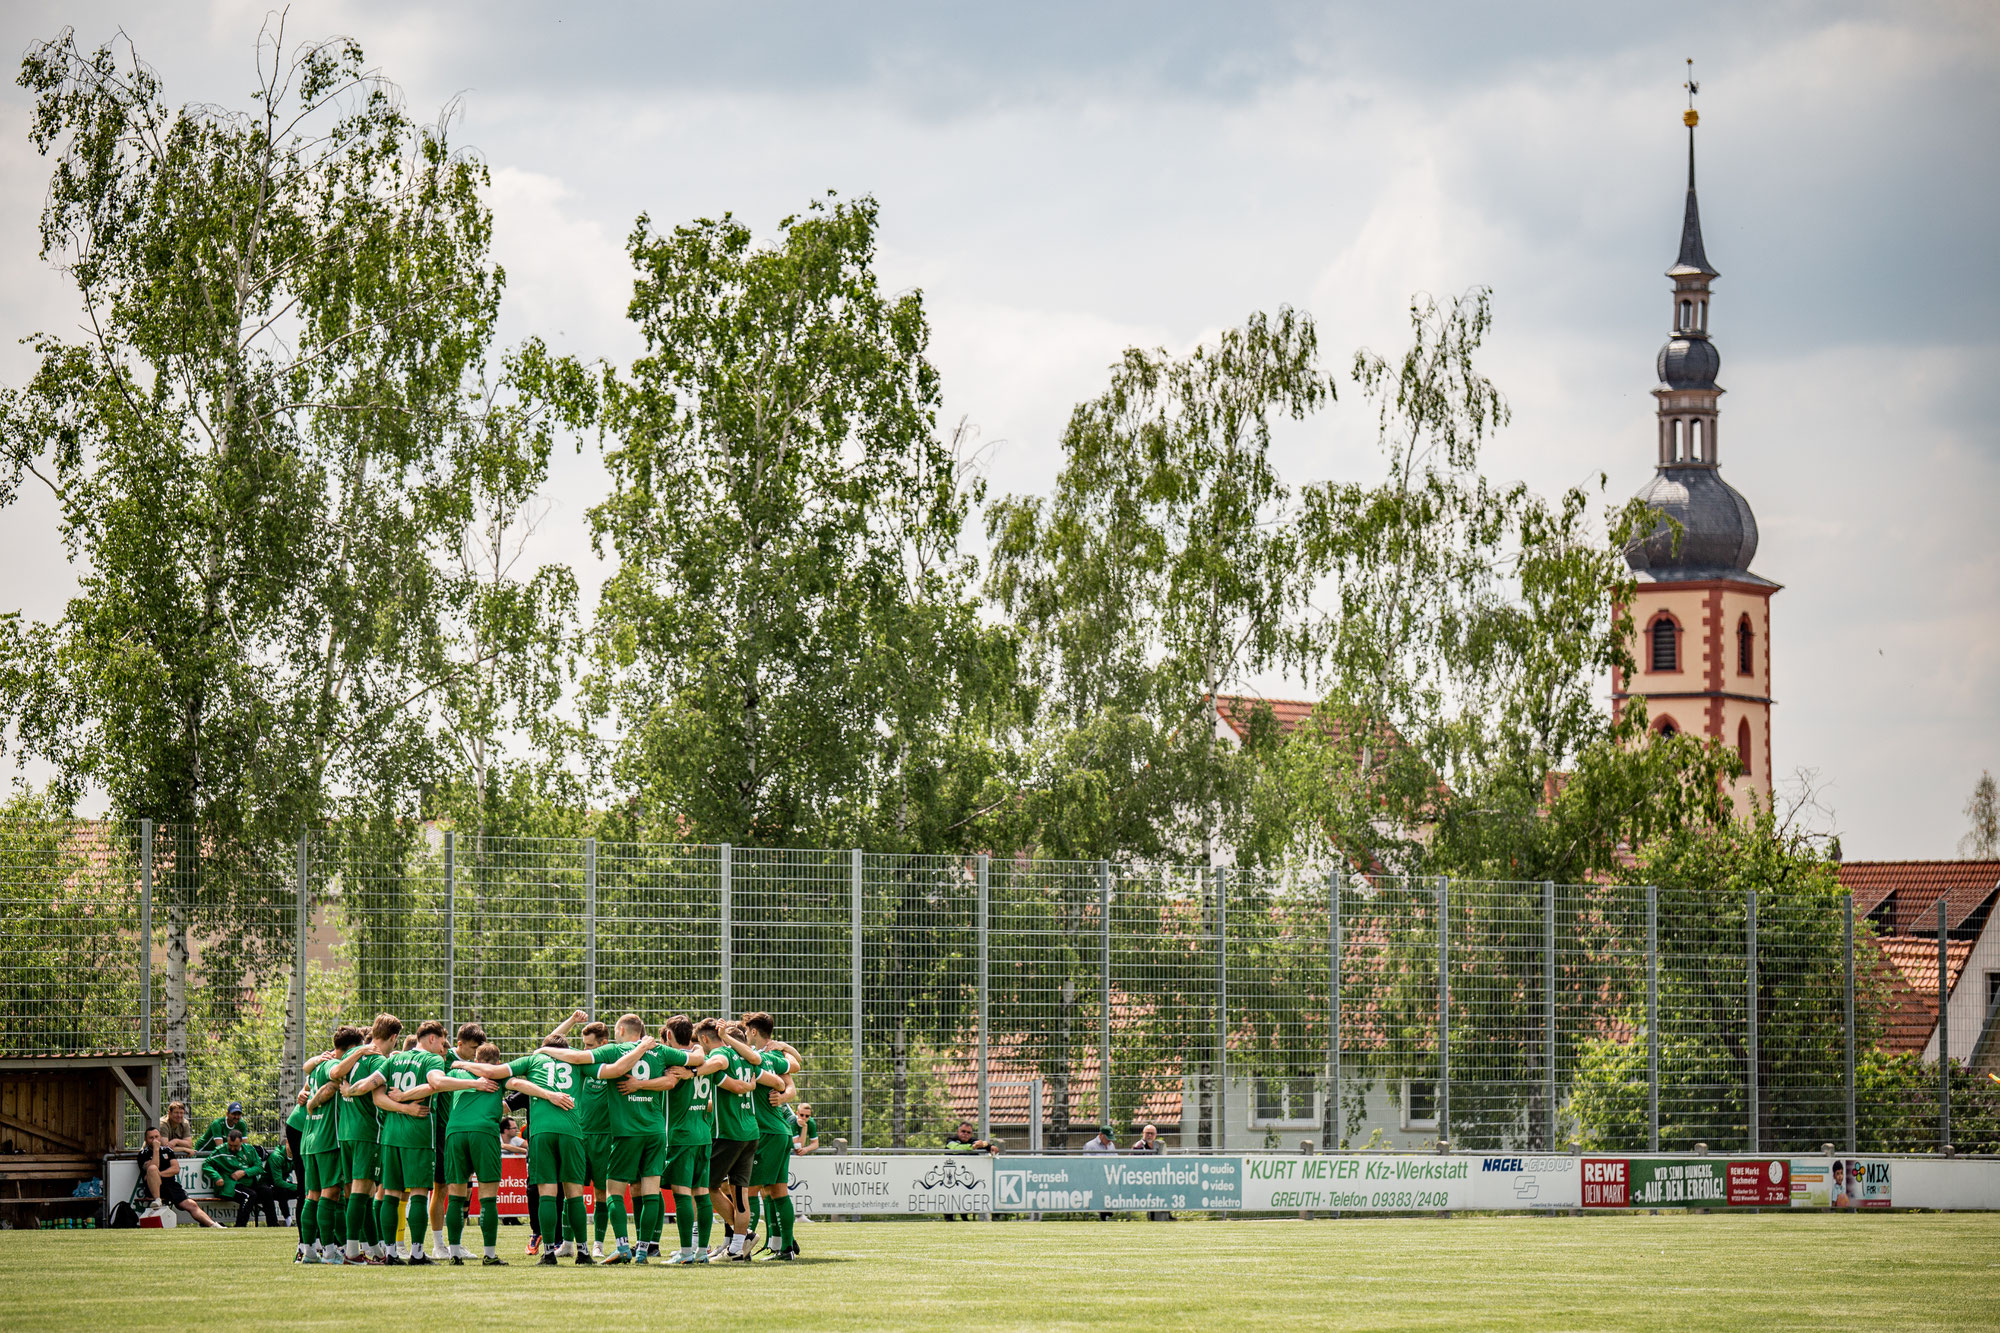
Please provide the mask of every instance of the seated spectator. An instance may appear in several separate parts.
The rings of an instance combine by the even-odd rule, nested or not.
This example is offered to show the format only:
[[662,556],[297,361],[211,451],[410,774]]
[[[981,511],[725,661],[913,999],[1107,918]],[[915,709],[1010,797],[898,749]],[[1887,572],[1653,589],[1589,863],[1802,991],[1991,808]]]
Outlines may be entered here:
[[187,1212],[197,1223],[205,1227],[220,1228],[182,1189],[177,1180],[174,1152],[165,1144],[158,1126],[148,1126],[145,1132],[145,1145],[139,1157],[143,1180],[154,1208],[175,1207]]
[[514,1120],[510,1117],[503,1117],[500,1127],[500,1143],[503,1153],[519,1155],[525,1154],[528,1150],[528,1143],[517,1130]]
[[221,1197],[234,1201],[237,1206],[237,1227],[245,1227],[255,1209],[263,1209],[267,1226],[279,1227],[274,1194],[266,1182],[266,1166],[262,1154],[255,1146],[246,1144],[240,1128],[231,1128],[221,1149],[209,1153],[202,1165],[202,1173]]
[[[944,1141],[944,1150],[949,1153],[960,1154],[986,1153],[992,1149],[988,1141],[976,1139],[974,1127],[970,1121],[961,1121],[955,1132]],[[970,1214],[944,1213],[943,1220],[973,1220]]]
[[285,1225],[295,1225],[297,1207],[302,1198],[301,1184],[302,1166],[288,1150],[286,1143],[281,1142],[263,1154],[265,1170],[263,1183],[280,1205],[279,1210]]
[[[1164,1146],[1158,1136],[1157,1127],[1151,1123],[1143,1127],[1140,1138],[1133,1144],[1129,1151],[1138,1154],[1163,1154]],[[1148,1221],[1173,1220],[1172,1213],[1163,1211],[1148,1211],[1147,1215]]]
[[169,1103],[168,1112],[160,1127],[164,1145],[176,1153],[194,1153],[195,1136],[185,1103],[174,1101]]
[[794,1113],[798,1123],[794,1143],[794,1151],[799,1154],[811,1154],[819,1149],[819,1134],[816,1120],[813,1115],[813,1108],[810,1103],[800,1102],[795,1108]]
[[192,1151],[198,1154],[214,1151],[224,1147],[232,1130],[248,1132],[243,1125],[243,1109],[241,1103],[233,1101],[227,1105],[225,1115],[213,1119],[194,1144]]

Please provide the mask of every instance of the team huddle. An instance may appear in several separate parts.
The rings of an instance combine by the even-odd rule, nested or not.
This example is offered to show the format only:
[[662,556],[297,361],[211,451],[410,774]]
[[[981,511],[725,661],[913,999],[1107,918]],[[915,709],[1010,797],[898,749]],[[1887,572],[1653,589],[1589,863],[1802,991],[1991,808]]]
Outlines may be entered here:
[[[664,1261],[675,1265],[751,1259],[760,1208],[769,1232],[765,1253],[786,1261],[798,1255],[789,1185],[799,1052],[775,1037],[772,1017],[755,1012],[734,1023],[674,1016],[649,1036],[639,1015],[626,1013],[611,1030],[579,1010],[557,1026],[534,1052],[508,1061],[477,1024],[464,1024],[448,1050],[445,1024],[427,1019],[405,1049],[400,1019],[382,1013],[366,1033],[348,1025],[334,1033],[333,1048],[309,1061],[290,1124],[299,1130],[304,1170],[298,1263],[460,1265],[473,1257],[461,1240],[475,1194],[485,1265],[498,1265],[501,1128],[509,1093],[529,1098],[528,1181],[541,1239],[539,1263],[647,1264],[659,1258],[665,1211],[662,1189],[672,1191],[680,1248]],[[408,1254],[397,1240],[399,1211],[407,1208]],[[596,1199],[596,1241],[586,1235],[591,1195]],[[710,1238],[719,1213],[725,1239],[711,1250]],[[441,1230],[433,1198],[445,1198]],[[615,1235],[615,1249],[605,1250],[607,1226]]]

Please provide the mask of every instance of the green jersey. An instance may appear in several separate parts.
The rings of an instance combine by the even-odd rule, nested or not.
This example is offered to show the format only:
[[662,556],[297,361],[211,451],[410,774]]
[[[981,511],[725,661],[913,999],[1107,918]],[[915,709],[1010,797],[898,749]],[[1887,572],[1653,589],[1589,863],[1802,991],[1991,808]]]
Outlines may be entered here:
[[[378,1111],[372,1101],[372,1093],[352,1098],[338,1093],[335,1099],[340,1104],[338,1137],[341,1143],[378,1141]],[[382,1067],[386,1057],[370,1052],[359,1057],[347,1079],[350,1085],[361,1082]]]
[[[751,1092],[734,1093],[718,1088],[716,1092],[716,1137],[722,1140],[750,1142],[758,1138],[758,1125]],[[724,1047],[722,1051],[730,1062],[721,1076],[753,1084],[757,1071],[734,1048]]]
[[[590,1137],[607,1137],[611,1134],[609,1105],[613,1090],[608,1082],[596,1078],[593,1065],[578,1065],[575,1070],[577,1082],[574,1087],[567,1089],[577,1098],[576,1119],[581,1134]],[[585,1053],[595,1056],[596,1052],[608,1047],[589,1048]]]
[[[782,1104],[773,1105],[770,1100],[771,1096],[782,1092],[782,1088],[775,1088],[757,1081],[752,1092],[755,1109],[755,1118],[760,1135],[785,1134],[789,1132],[784,1113],[786,1108]],[[747,1066],[753,1079],[762,1071],[782,1076],[789,1072],[790,1066],[786,1058],[771,1049],[760,1052],[762,1063],[757,1066]]]
[[[716,1089],[713,1076],[698,1074],[675,1085],[668,1093],[669,1141],[671,1145],[702,1145],[711,1143],[715,1137],[714,1114]],[[709,1058],[706,1052],[690,1051],[689,1064],[697,1067]]]
[[307,1113],[303,1106],[295,1104],[284,1122],[287,1128],[303,1132],[307,1122]]
[[[614,1042],[592,1050],[595,1066],[590,1080],[605,1087],[606,1131],[611,1137],[665,1137],[666,1127],[662,1094],[648,1091],[627,1094],[617,1090],[616,1083],[624,1080],[608,1080],[595,1076],[603,1068],[622,1060],[638,1046],[637,1042]],[[686,1064],[689,1060],[685,1053],[664,1045],[656,1045],[646,1051],[624,1077],[647,1081],[662,1074],[666,1068]]]
[[585,1105],[583,1085],[594,1080],[579,1077],[589,1069],[560,1060],[542,1050],[538,1050],[509,1065],[515,1076],[525,1078],[545,1091],[571,1096],[578,1103],[573,1110],[565,1110],[545,1100],[533,1099],[530,1125],[533,1138],[554,1133],[577,1138],[587,1132],[581,1120]]
[[[195,1143],[194,1152],[201,1153],[225,1150],[230,1129],[226,1116],[214,1118]],[[247,1133],[248,1127],[240,1118],[235,1128]]]
[[[419,1048],[396,1052],[386,1058],[383,1068],[389,1091],[400,1093],[427,1087],[429,1072],[447,1070],[447,1062],[444,1056]],[[391,1112],[381,1112],[380,1141],[384,1146],[421,1149],[432,1147],[434,1130],[428,1117],[419,1117]]]
[[[306,1118],[301,1141],[301,1152],[310,1154],[335,1151],[338,1147],[336,1132],[336,1104],[340,1099],[336,1092],[330,1100],[310,1109],[304,1109]],[[329,1061],[314,1068],[307,1076],[309,1101],[328,1083],[328,1075],[335,1062]]]
[[[488,1135],[497,1139],[501,1121],[505,1114],[506,1080],[502,1080],[494,1093],[471,1090],[452,1093],[453,1107],[447,1133]],[[524,1078],[528,1076],[536,1060],[534,1054],[511,1061],[508,1067],[513,1077]],[[545,1113],[553,1117],[560,1113],[548,1103],[536,1099],[533,1120],[538,1124]],[[447,1071],[452,1078],[472,1078],[471,1074],[461,1070]]]

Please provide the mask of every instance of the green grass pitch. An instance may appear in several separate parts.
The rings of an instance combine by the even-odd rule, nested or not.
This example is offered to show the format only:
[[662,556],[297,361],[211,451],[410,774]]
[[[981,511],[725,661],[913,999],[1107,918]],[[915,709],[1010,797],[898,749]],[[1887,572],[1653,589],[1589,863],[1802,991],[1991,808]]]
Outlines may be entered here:
[[817,1224],[799,1229],[805,1260],[691,1269],[532,1267],[522,1258],[523,1230],[503,1228],[501,1249],[511,1268],[357,1269],[294,1266],[289,1231],[0,1232],[0,1329],[111,1329],[424,1328],[659,1327],[726,1314],[753,1329],[1270,1327],[1591,1329],[1596,1328],[2000,1328],[2000,1215],[1656,1215],[1310,1220]]

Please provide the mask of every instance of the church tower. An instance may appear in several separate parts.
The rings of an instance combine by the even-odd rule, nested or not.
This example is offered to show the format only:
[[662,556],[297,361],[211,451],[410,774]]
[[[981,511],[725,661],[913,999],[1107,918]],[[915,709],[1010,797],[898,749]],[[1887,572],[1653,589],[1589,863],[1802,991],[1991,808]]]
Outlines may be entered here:
[[1770,599],[1780,586],[1749,571],[1758,548],[1758,529],[1749,503],[1721,477],[1718,420],[1720,358],[1709,333],[1711,285],[1719,275],[1705,256],[1696,195],[1694,81],[1689,78],[1690,105],[1683,117],[1688,133],[1688,180],[1679,254],[1671,270],[1673,313],[1670,337],[1657,355],[1657,471],[1638,496],[1660,516],[1650,533],[1627,548],[1626,559],[1635,574],[1633,675],[1613,671],[1613,707],[1619,711],[1642,698],[1650,727],[1660,733],[1687,732],[1725,742],[1738,752],[1744,768],[1732,791],[1740,810],[1751,796],[1768,806],[1772,793]]

